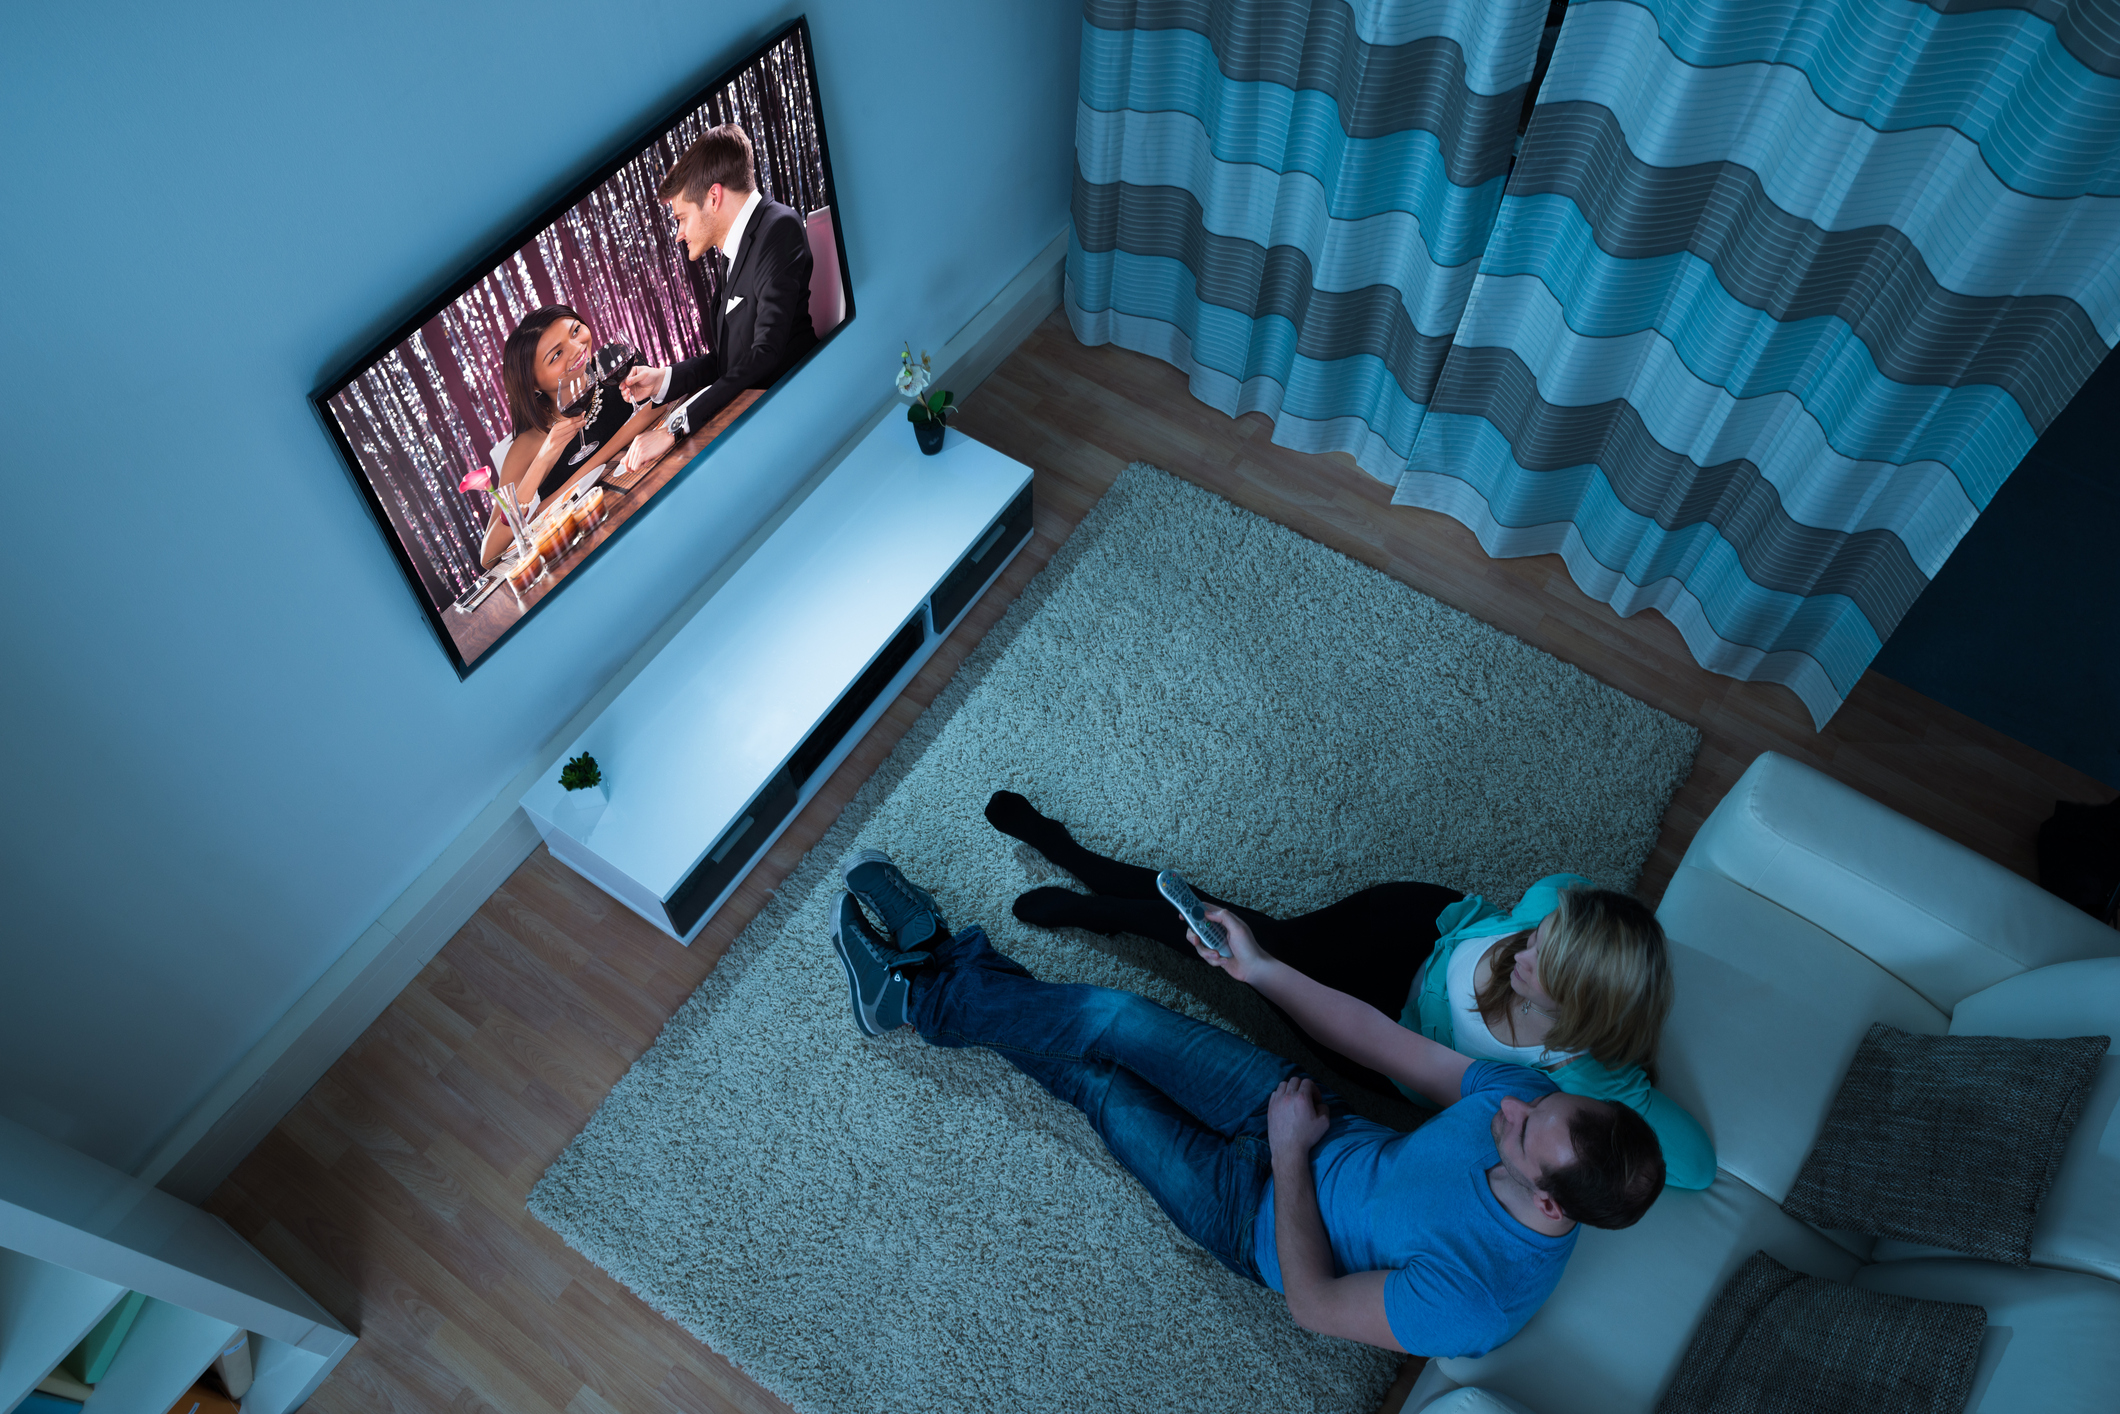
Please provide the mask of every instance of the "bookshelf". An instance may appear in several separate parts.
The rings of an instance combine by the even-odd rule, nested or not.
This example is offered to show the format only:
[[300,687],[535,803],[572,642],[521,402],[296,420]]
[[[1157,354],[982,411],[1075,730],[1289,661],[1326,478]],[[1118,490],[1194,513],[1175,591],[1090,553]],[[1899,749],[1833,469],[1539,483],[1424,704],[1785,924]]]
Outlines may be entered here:
[[244,1414],[285,1414],[300,1407],[357,1339],[222,1221],[189,1204],[9,1120],[0,1119],[0,1411],[12,1410],[129,1290],[149,1298],[85,1408],[88,1414],[162,1414],[185,1392],[238,1329],[252,1332],[258,1375],[241,1404]]

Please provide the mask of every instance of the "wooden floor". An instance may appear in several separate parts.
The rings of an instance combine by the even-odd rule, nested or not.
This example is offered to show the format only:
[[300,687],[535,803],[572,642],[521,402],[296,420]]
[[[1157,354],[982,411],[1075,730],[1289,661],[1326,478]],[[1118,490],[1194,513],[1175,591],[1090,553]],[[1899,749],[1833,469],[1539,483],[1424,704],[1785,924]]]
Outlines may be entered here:
[[[1256,415],[1233,421],[1192,400],[1178,372],[1143,356],[1078,346],[1056,315],[967,401],[961,428],[1035,468],[1038,511],[1033,541],[690,948],[680,947],[537,851],[207,1203],[362,1338],[308,1407],[314,1411],[504,1411],[508,1414],[779,1410],[786,1407],[570,1250],[522,1209],[528,1189],[954,671],[957,664],[1130,460],[1148,460],[1474,614],[1699,727],[1705,740],[1693,775],[1675,799],[1638,891],[1653,904],[1703,816],[1759,751],[1778,750],[1808,763],[2020,872],[2031,874],[2033,832],[2057,798],[2108,801],[2115,792],[1889,680],[1870,674],[1822,734],[1787,690],[1738,683],[1697,669],[1670,623],[1650,612],[1625,621],[1576,592],[1557,557],[1489,561],[1468,531],[1441,515],[1388,506],[1388,490],[1341,458],[1300,455],[1270,444],[1270,423]],[[1412,1377],[1412,1361],[1387,1407],[1395,1409]]]

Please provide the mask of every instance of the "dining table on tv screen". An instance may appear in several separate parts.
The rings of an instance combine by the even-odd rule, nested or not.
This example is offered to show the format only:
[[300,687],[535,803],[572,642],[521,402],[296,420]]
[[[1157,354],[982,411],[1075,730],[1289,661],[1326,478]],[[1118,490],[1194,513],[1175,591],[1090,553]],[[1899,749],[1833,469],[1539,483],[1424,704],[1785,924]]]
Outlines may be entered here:
[[530,522],[530,556],[520,558],[512,548],[471,591],[441,615],[462,661],[473,664],[618,531],[763,395],[763,390],[744,390],[704,427],[690,435],[635,479],[616,460],[602,468],[596,481],[574,488],[567,496],[541,508]]

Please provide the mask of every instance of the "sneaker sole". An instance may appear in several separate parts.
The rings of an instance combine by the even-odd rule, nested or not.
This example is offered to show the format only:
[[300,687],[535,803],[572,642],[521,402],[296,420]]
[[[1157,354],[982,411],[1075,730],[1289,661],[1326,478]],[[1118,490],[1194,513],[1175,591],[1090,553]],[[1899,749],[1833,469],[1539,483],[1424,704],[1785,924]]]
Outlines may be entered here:
[[875,1037],[885,1033],[876,1025],[862,999],[857,973],[849,952],[849,945],[840,928],[835,924],[832,935],[833,948],[845,972],[850,992],[850,1006],[859,1030],[866,1036]]
[[915,896],[915,902],[924,901],[923,906],[934,920],[937,928],[944,933],[948,932],[946,922],[932,894],[912,884],[889,856],[883,852],[871,849],[860,849],[850,853],[842,860],[841,875],[843,887],[870,908],[880,922],[885,911],[869,903],[867,892],[855,886],[850,876],[855,869],[867,864],[880,864],[896,872]]

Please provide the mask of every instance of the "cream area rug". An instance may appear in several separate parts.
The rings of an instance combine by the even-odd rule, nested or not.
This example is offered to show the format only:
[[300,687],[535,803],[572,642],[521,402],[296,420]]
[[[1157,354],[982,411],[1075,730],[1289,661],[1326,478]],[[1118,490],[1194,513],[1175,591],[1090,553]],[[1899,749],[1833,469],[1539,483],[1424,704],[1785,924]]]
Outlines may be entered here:
[[804,1414],[1311,1411],[1357,1414],[1376,1408],[1400,1361],[1382,1351],[1298,1329],[1279,1296],[1234,1276],[1177,1231],[1080,1118],[988,1051],[930,1049],[908,1030],[870,1041],[857,1032],[828,935],[840,856],[856,845],[883,849],[937,896],[952,925],[983,924],[996,945],[1045,978],[1129,988],[1309,1062],[1308,1055],[1245,988],[1144,940],[1032,929],[1009,916],[1015,894],[1065,877],[984,822],[981,807],[995,788],[1018,789],[1097,851],[1182,871],[1205,888],[1273,912],[1302,912],[1386,879],[1432,880],[1511,904],[1536,877],[1564,869],[1630,888],[1699,743],[1694,729],[1397,582],[1143,463],[1121,476],[530,1194],[529,1209],[569,1243]]

